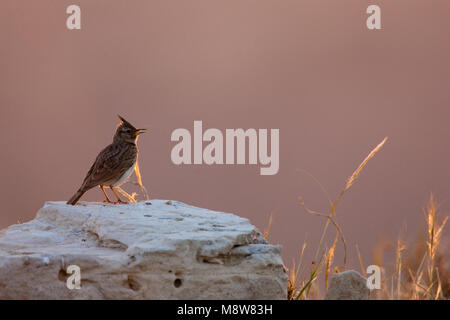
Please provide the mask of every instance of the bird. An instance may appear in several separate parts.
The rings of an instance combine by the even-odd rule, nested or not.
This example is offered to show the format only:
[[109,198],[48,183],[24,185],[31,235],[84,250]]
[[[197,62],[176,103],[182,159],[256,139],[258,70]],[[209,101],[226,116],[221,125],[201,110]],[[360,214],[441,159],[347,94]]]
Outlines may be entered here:
[[[71,198],[67,202],[68,205],[75,205],[86,192],[94,187],[99,186],[106,198],[106,202],[115,204],[120,203],[127,203],[126,201],[122,201],[114,188],[119,186],[127,180],[135,168],[137,162],[138,152],[137,141],[140,134],[146,132],[146,129],[137,129],[122,117],[118,115],[120,121],[113,138],[113,142],[102,150],[98,155],[83,181],[81,186]],[[117,198],[117,202],[110,201],[104,187],[109,187]]]

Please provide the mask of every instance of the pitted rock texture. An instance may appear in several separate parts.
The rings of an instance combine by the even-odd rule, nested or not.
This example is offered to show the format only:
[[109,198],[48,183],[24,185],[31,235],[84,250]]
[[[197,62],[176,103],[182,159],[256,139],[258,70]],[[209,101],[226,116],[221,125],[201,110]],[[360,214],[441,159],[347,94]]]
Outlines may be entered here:
[[[280,247],[268,244],[255,227],[246,219],[230,214],[190,206],[176,201],[153,200],[138,203],[114,205],[110,204],[81,202],[75,206],[67,205],[63,202],[48,202],[39,210],[35,219],[29,222],[11,226],[0,231],[0,299],[285,299],[287,278],[280,255]],[[68,289],[67,282],[74,283],[67,269],[71,264],[80,267],[81,289]]]

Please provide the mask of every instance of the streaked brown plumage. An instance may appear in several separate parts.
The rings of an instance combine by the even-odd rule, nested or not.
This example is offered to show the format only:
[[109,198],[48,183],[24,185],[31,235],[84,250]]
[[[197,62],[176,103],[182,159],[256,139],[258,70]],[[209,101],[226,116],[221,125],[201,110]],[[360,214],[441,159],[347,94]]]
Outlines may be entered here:
[[145,132],[145,129],[137,129],[119,115],[121,122],[117,129],[113,139],[113,143],[109,145],[99,153],[94,163],[88,172],[80,188],[66,204],[75,205],[84,193],[95,186],[100,186],[106,198],[106,202],[111,202],[106,193],[103,187],[110,187],[117,199],[117,203],[124,203],[117,194],[114,189],[125,181],[132,173],[136,164],[138,154],[137,141],[139,134]]

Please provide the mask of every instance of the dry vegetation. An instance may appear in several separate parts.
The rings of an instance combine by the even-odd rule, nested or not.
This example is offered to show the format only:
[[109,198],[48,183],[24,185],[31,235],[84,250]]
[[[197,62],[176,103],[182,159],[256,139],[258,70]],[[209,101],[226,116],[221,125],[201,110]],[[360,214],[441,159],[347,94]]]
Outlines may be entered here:
[[[424,210],[426,229],[423,236],[415,243],[409,246],[399,237],[396,244],[383,240],[376,246],[372,264],[380,266],[381,272],[381,289],[372,291],[370,296],[374,299],[450,299],[450,272],[444,267],[444,257],[439,250],[443,231],[448,217],[444,217],[440,222],[437,215],[438,207],[435,198],[431,195],[427,206]],[[316,178],[309,174],[321,188],[329,201],[331,209],[327,215],[307,208],[301,196],[299,197],[300,205],[310,214],[325,218],[326,222],[318,245],[314,255],[314,260],[310,266],[304,266],[305,253],[308,246],[305,239],[301,248],[298,262],[293,261],[289,270],[288,293],[288,299],[296,300],[307,299],[324,299],[330,276],[334,272],[341,272],[346,270],[347,254],[347,246],[344,235],[336,219],[336,208],[345,193],[354,183],[365,166],[383,146],[387,140],[386,138],[375,147],[347,180],[344,187],[333,203],[325,189]],[[343,265],[333,266],[338,239],[342,242],[344,250]],[[336,233],[334,240],[329,248],[325,247],[325,236],[330,223],[334,226]],[[395,260],[390,265],[384,262],[385,252],[395,248]],[[355,246],[355,252],[359,260],[362,274],[366,277],[365,264],[360,254],[358,246]],[[267,239],[272,221],[271,215],[268,227],[264,234]],[[323,288],[321,291],[319,284],[319,276],[323,281]],[[306,274],[300,270],[307,270]]]

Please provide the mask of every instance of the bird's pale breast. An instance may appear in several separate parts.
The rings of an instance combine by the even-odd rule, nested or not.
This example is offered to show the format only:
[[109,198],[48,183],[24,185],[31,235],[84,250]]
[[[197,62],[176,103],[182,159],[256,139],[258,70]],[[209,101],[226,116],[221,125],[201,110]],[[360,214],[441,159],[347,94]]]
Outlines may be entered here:
[[134,162],[134,163],[122,176],[118,181],[113,184],[114,187],[119,186],[125,182],[133,172],[135,168],[136,164],[136,162]]

